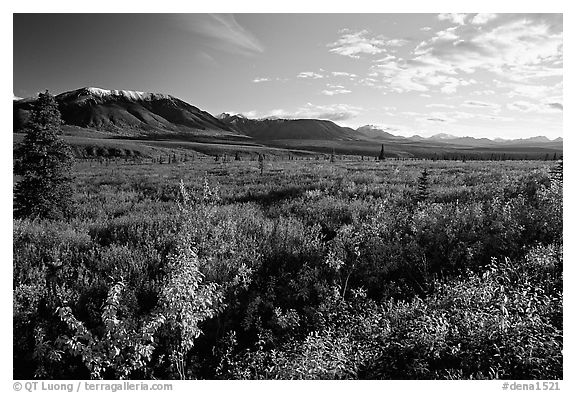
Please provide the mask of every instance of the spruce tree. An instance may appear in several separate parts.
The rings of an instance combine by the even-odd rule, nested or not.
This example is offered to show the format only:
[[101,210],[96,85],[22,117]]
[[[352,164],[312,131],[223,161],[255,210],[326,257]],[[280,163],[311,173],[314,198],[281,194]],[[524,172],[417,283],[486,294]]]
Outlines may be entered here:
[[381,150],[379,155],[378,158],[379,161],[385,160],[384,149],[384,145],[382,144]]
[[563,160],[561,157],[556,163],[550,170],[550,178],[554,184],[555,183],[561,186],[563,183]]
[[418,179],[418,189],[417,200],[420,201],[425,201],[428,197],[428,173],[426,168],[425,168]]
[[264,155],[263,155],[259,153],[258,158],[260,173],[260,175],[263,175],[264,171]]
[[17,219],[21,217],[42,218],[60,218],[70,211],[72,196],[72,179],[71,172],[73,156],[70,147],[60,139],[62,121],[56,100],[47,92],[40,93],[32,111],[30,121],[26,129],[26,134],[22,143],[15,153],[15,159],[14,173],[21,177],[14,190],[14,215]]

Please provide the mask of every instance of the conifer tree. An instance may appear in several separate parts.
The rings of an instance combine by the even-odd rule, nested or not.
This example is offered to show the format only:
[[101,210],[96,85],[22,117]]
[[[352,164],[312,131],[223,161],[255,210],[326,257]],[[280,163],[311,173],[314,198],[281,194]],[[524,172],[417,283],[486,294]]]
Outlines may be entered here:
[[553,182],[559,185],[562,185],[563,181],[563,161],[561,157],[556,163],[550,170],[550,177]]
[[14,173],[21,177],[14,190],[14,217],[23,217],[60,218],[69,212],[72,200],[72,178],[71,171],[73,159],[71,149],[60,137],[62,120],[55,98],[47,92],[40,93],[33,109],[23,142],[15,153],[16,158]]
[[382,144],[381,150],[379,155],[377,159],[381,161],[385,159],[384,150],[384,145]]
[[421,175],[418,179],[418,193],[417,197],[418,201],[423,201],[427,199],[428,195],[428,174],[427,169],[424,169]]
[[258,156],[259,167],[260,171],[260,175],[263,175],[264,171],[264,155],[260,154]]

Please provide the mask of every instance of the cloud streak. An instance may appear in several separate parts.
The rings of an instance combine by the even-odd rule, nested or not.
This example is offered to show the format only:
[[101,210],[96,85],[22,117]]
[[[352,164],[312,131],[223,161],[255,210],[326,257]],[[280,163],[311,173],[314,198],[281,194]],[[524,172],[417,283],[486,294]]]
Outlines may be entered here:
[[463,103],[462,106],[466,107],[475,108],[487,108],[496,109],[500,108],[500,105],[493,103],[481,101],[478,101],[470,100]]
[[326,89],[321,92],[321,94],[329,96],[331,96],[343,94],[348,94],[352,91],[347,89],[343,86],[339,85],[333,85],[329,84]]
[[556,113],[559,111],[563,111],[563,104],[555,102],[541,103],[536,104],[531,102],[525,101],[515,101],[507,105],[507,108],[512,111],[526,112],[532,112],[541,114],[545,114]]
[[233,15],[229,14],[212,14],[208,15],[202,14],[183,14],[175,16],[179,26],[185,30],[203,37],[207,40],[206,45],[225,51],[238,54],[249,55],[259,54],[264,52],[264,47],[256,37],[238,23]]
[[320,74],[313,72],[305,71],[307,72],[300,72],[297,76],[297,78],[304,79],[319,79],[324,78],[324,76]]

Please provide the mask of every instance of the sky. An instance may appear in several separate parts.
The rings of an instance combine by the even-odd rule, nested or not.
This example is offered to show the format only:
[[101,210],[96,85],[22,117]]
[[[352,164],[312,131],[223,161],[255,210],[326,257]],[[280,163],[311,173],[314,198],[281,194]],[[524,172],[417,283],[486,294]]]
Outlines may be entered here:
[[396,135],[430,135],[446,133],[458,136],[520,138],[542,135],[552,138],[562,136],[563,102],[563,25],[562,14],[242,14],[13,14],[13,95],[26,98],[46,89],[55,94],[88,86],[110,89],[131,90],[170,94],[215,115],[223,112],[243,114],[248,117],[322,118],[350,127],[374,125]]

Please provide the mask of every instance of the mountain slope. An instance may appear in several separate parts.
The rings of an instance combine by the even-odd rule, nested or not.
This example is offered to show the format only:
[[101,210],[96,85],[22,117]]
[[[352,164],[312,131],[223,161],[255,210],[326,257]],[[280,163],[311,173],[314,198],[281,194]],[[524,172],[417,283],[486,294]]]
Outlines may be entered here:
[[373,139],[382,140],[399,139],[403,139],[402,137],[396,136],[376,126],[372,125],[366,125],[356,129],[356,131],[364,135],[369,138]]
[[496,138],[492,140],[487,138],[477,138],[466,136],[462,137],[444,133],[435,134],[429,137],[422,137],[418,135],[407,137],[397,136],[390,133],[380,127],[372,125],[368,125],[357,128],[357,131],[370,138],[381,141],[397,141],[401,143],[404,141],[419,142],[435,147],[447,146],[473,148],[494,148],[522,146],[556,148],[562,148],[563,140],[561,137],[551,140],[544,136],[539,136],[522,139],[517,139],[507,140],[500,138]]
[[219,119],[236,131],[260,140],[280,140],[293,139],[300,140],[304,139],[311,140],[334,140],[347,141],[352,140],[365,139],[365,137],[349,127],[342,127],[328,120],[308,119],[277,119],[273,118],[259,119],[249,119],[240,115],[232,115],[224,113],[218,116]]
[[[199,130],[231,131],[228,126],[208,113],[170,95],[119,90],[107,90],[88,87],[60,94],[55,97],[59,105],[63,120],[66,124],[123,134],[191,132]],[[18,129],[23,126],[27,120],[27,113],[33,105],[33,100],[14,101],[14,109],[15,125]]]
[[[314,151],[328,152],[340,149],[345,151],[353,145],[358,154],[370,154],[384,145],[386,151],[397,156],[421,155],[427,152],[443,153],[458,150],[469,152],[499,151],[507,154],[538,151],[547,152],[563,151],[563,141],[561,137],[552,141],[545,137],[536,137],[513,140],[461,137],[445,134],[439,134],[426,138],[418,136],[406,137],[392,135],[395,129],[364,126],[356,130],[338,125],[329,120],[309,119],[249,119],[240,115],[222,114],[216,117],[170,95],[120,90],[107,90],[96,88],[83,88],[56,95],[64,121],[73,132],[94,133],[99,137],[117,138],[121,137],[202,142],[212,143],[216,138],[226,143],[262,145],[303,149]],[[35,97],[13,100],[14,120],[14,130],[21,130],[28,120],[30,111],[35,103]]]

